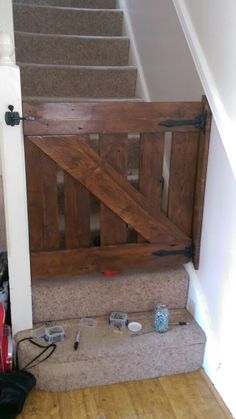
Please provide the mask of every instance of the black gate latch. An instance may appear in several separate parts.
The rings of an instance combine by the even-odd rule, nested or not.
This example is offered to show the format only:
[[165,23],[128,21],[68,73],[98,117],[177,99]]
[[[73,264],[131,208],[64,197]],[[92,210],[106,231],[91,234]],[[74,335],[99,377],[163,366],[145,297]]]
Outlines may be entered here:
[[19,125],[21,120],[35,121],[35,118],[31,116],[25,117],[20,117],[19,113],[17,112],[13,112],[14,108],[13,105],[9,105],[8,107],[9,111],[7,112],[5,112],[5,121],[7,125],[12,126]]
[[179,255],[184,255],[185,257],[192,258],[194,255],[194,251],[193,247],[186,247],[185,249],[177,250],[162,250],[151,253],[155,256],[164,257],[164,256]]

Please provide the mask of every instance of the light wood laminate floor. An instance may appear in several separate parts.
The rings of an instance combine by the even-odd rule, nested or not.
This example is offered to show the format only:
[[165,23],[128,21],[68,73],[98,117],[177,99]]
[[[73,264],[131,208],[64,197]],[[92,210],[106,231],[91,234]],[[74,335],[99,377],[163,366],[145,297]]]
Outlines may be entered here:
[[66,393],[47,393],[35,391],[31,392],[26,401],[23,413],[17,419],[196,419],[219,419],[232,418],[232,417],[202,370],[197,372],[136,382],[131,382],[103,387],[89,388]]

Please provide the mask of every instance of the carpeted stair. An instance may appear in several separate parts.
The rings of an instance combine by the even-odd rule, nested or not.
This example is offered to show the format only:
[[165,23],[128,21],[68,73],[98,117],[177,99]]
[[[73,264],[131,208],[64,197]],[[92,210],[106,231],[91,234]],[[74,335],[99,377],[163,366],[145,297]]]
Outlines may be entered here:
[[[32,284],[35,330],[43,325],[60,325],[64,327],[66,335],[65,341],[57,344],[57,348],[52,357],[32,370],[37,379],[37,388],[46,391],[66,391],[83,387],[108,384],[125,381],[144,379],[164,375],[197,370],[201,367],[204,353],[205,335],[197,324],[185,309],[188,287],[188,276],[183,268],[173,270],[151,271],[136,271],[124,273],[112,278],[107,278],[101,274],[68,279],[37,281]],[[142,335],[135,336],[127,329],[119,330],[108,325],[109,313],[115,310],[129,312],[129,321],[139,321],[143,326]],[[154,307],[159,302],[164,302],[168,304],[170,311],[170,323],[168,333],[160,334],[152,330]],[[37,355],[39,350],[28,342],[22,342],[19,347],[20,366],[22,367]],[[74,352],[73,345],[78,329],[81,333],[79,349]],[[88,317],[96,320],[96,325],[81,325],[80,320]],[[18,333],[16,337],[17,341],[32,334],[30,330]],[[182,326],[178,322],[188,322]]]
[[[197,324],[185,309],[188,289],[188,275],[183,268],[169,270],[153,271],[140,271],[124,272],[112,278],[107,278],[101,274],[89,275],[78,278],[67,278],[36,281],[32,284],[34,318],[35,322],[34,330],[44,325],[60,325],[64,327],[66,335],[65,341],[57,344],[56,352],[46,361],[31,370],[37,378],[37,388],[46,391],[66,391],[78,388],[132,380],[136,380],[183,372],[198,370],[202,365],[205,341],[205,335]],[[130,321],[139,321],[144,326],[140,336],[135,336],[127,329],[119,330],[108,325],[109,313],[114,310],[128,311]],[[162,335],[152,331],[154,307],[159,302],[164,302],[168,304],[170,313],[170,322],[168,332]],[[19,347],[19,359],[21,368],[37,355],[39,350],[28,342],[22,342]],[[81,333],[79,349],[74,352],[73,345],[78,329]],[[17,333],[16,341],[32,335],[32,330]],[[89,317],[96,321],[96,325],[81,325],[81,319]],[[178,322],[187,322],[182,327]],[[42,339],[37,341],[42,344]]]
[[[64,391],[84,387],[153,377],[196,370],[202,366],[205,338],[204,334],[185,308],[187,299],[188,285],[188,276],[183,267],[169,270],[120,272],[117,276],[109,278],[100,273],[72,278],[51,279],[34,281],[32,285],[34,329],[46,324],[59,324],[65,327],[66,337],[64,342],[58,343],[56,351],[49,359],[32,369],[37,379],[37,387],[42,390],[55,391]],[[75,101],[140,101],[135,95],[137,70],[129,62],[129,38],[122,36],[123,12],[116,9],[116,0],[14,0],[15,39],[17,61],[21,67],[23,100],[60,102]],[[159,303],[167,303],[170,310],[170,324],[168,333],[162,334],[154,332],[134,337],[127,329],[117,330],[108,325],[109,314],[113,311],[127,312],[130,320],[140,321],[143,325],[142,333],[152,331],[154,307]],[[139,143],[135,137],[130,139],[129,157],[131,169],[129,173],[130,182],[135,186],[137,182],[136,172],[138,165],[136,149]],[[19,348],[19,359],[21,368],[38,354],[38,348],[24,341]],[[96,318],[96,326],[81,326],[81,318]],[[74,351],[73,344],[79,328],[81,332],[81,339],[78,351]],[[24,331],[16,334],[16,342],[24,337],[32,335],[32,331]],[[96,219],[98,212],[96,202],[91,204],[94,208],[94,234],[97,234]],[[179,321],[187,321],[187,325],[179,326]],[[96,149],[96,142],[93,138],[93,144]]]
[[[109,278],[100,273],[72,278],[66,278],[34,281],[32,285],[33,303],[33,314],[35,322],[43,322],[78,318],[92,316],[100,316],[107,315],[113,311],[133,312],[148,311],[152,311],[158,302],[165,302],[172,309],[181,309],[185,308],[186,304],[188,285],[188,276],[186,272],[182,267],[177,269],[164,270],[158,271],[137,271],[121,272],[116,276]],[[51,304],[48,304],[48,298],[53,295],[53,300]]]
[[129,38],[122,36],[123,12],[116,8],[116,3],[112,0],[63,0],[59,1],[53,0],[23,0],[14,2],[14,14],[16,57],[21,69],[23,100],[30,100],[67,101],[93,99],[97,100],[138,100],[135,96],[137,72],[136,67],[129,65]]
[[[56,352],[49,359],[32,369],[37,381],[37,388],[46,391],[67,391],[84,387],[103,385],[132,380],[138,380],[198,370],[202,364],[205,340],[204,333],[185,309],[174,310],[170,311],[170,325],[167,333],[161,334],[156,332],[146,333],[152,331],[153,311],[133,313],[129,314],[129,320],[142,322],[144,335],[135,336],[127,329],[119,330],[108,325],[108,316],[94,317],[97,322],[96,326],[81,326],[78,319],[58,322],[65,328],[66,340],[57,344]],[[23,342],[19,348],[20,367],[22,367],[36,356],[39,350],[28,342]],[[79,348],[76,352],[72,346],[79,328],[81,333]],[[23,338],[30,335],[30,331],[24,331],[17,335],[17,339]],[[187,325],[181,326],[177,323],[186,321]],[[37,323],[36,327],[41,326]]]

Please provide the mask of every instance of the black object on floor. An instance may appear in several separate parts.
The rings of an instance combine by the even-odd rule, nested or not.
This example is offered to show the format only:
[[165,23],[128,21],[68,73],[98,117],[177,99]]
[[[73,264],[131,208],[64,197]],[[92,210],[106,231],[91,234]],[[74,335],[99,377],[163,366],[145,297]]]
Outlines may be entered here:
[[8,268],[7,253],[5,252],[1,252],[0,255],[0,287],[2,287],[4,282],[8,281]]
[[17,417],[21,412],[26,398],[28,394],[36,384],[36,380],[34,376],[30,372],[22,371],[15,371],[8,373],[0,373],[0,418],[5,419],[13,419]]
[[8,265],[7,253],[5,252],[1,252],[0,255],[0,292],[6,291],[5,287],[7,283],[7,291],[8,297],[5,305],[6,311],[6,324],[10,326],[11,326],[11,322],[10,303],[9,284]]

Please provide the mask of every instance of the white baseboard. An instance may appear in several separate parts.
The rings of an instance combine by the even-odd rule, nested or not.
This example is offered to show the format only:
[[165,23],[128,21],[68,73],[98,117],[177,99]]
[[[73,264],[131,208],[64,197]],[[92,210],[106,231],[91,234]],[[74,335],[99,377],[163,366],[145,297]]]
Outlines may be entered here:
[[203,290],[201,289],[201,285],[198,277],[197,272],[194,268],[192,263],[189,263],[184,266],[189,275],[190,280],[189,287],[187,306],[188,311],[192,314],[195,319],[205,332],[207,339],[203,366],[210,378],[214,382],[216,374],[221,365],[221,359],[216,337],[211,323],[211,318],[208,309]]
[[197,272],[194,268],[192,263],[185,264],[185,266],[190,278],[187,308],[204,331],[206,335],[206,343],[203,364],[203,368],[221,396],[235,418],[236,415],[234,398],[232,394],[234,391],[234,387],[232,386],[231,373],[230,368],[226,364],[225,359],[222,359],[219,342],[218,342],[212,326],[211,319],[204,294],[198,277]]

